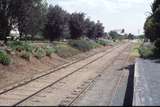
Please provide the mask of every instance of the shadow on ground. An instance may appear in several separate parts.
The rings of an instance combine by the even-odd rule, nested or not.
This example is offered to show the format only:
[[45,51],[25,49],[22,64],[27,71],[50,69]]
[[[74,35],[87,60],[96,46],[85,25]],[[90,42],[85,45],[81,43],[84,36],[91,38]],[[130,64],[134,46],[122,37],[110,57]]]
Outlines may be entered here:
[[128,67],[124,67],[129,70],[129,75],[128,80],[127,87],[125,95],[125,97],[124,101],[123,106],[132,106],[133,99],[134,85],[134,65],[129,65]]

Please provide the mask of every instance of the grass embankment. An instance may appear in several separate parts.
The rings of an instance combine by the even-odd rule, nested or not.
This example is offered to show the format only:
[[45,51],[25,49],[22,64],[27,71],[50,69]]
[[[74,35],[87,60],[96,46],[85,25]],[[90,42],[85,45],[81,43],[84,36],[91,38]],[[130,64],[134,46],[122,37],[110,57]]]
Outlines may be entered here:
[[[54,53],[63,58],[66,58],[71,57],[80,53],[88,51],[92,49],[108,45],[112,45],[113,43],[107,40],[99,40],[95,41],[91,40],[85,40],[82,39],[78,40],[71,40],[67,42],[60,42],[46,43],[42,45],[35,45],[35,44],[31,42],[19,41],[12,41],[8,42],[7,46],[9,50],[5,51],[6,50],[0,51],[0,63],[4,65],[8,65],[11,64],[11,53],[15,53],[13,54],[16,55],[28,61],[30,61],[32,57],[34,57],[38,59],[40,59],[47,56],[47,57],[51,57],[53,53]],[[12,59],[13,61],[14,63],[14,59]]]

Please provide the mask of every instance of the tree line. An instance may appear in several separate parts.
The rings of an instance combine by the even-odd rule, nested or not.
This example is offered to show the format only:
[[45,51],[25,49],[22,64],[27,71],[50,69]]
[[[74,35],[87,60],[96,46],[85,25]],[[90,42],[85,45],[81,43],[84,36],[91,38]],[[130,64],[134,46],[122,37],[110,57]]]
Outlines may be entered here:
[[0,39],[5,41],[6,42],[9,35],[12,30],[18,29],[20,37],[18,38],[22,39],[26,39],[29,37],[34,40],[35,35],[41,35],[45,38],[51,41],[55,40],[66,39],[76,39],[80,38],[87,37],[91,39],[96,39],[100,37],[106,36],[107,32],[104,32],[104,28],[103,24],[99,21],[95,22],[88,18],[85,17],[87,16],[83,13],[79,13],[75,12],[70,14],[59,6],[55,5],[56,6],[50,5],[48,6],[47,2],[44,1],[46,0],[0,0]]

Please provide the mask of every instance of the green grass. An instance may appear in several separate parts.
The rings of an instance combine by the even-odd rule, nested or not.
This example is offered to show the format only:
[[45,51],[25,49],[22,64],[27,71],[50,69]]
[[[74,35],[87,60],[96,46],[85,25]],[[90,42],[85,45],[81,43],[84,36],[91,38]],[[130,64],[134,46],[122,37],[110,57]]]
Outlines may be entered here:
[[0,63],[4,65],[8,65],[11,64],[11,59],[5,51],[0,50]]

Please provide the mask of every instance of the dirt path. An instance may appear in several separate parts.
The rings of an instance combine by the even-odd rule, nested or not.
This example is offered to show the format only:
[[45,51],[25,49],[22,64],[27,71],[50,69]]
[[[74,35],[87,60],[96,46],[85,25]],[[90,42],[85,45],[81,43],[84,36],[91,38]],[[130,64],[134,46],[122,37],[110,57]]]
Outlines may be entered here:
[[117,56],[119,56],[123,51],[125,49],[128,47],[128,43],[126,43],[117,48],[108,50],[104,52],[99,53],[93,56],[81,61],[71,65],[63,69],[61,69],[55,72],[40,78],[27,84],[21,86],[12,90],[7,92],[0,95],[0,104],[3,105],[14,105],[23,106],[23,105],[28,106],[37,105],[35,106],[42,105],[57,105],[61,104],[64,99],[71,94],[71,93],[77,95],[74,93],[72,93],[77,87],[86,82],[89,80],[91,80],[101,73],[103,71],[109,66],[110,66]]

